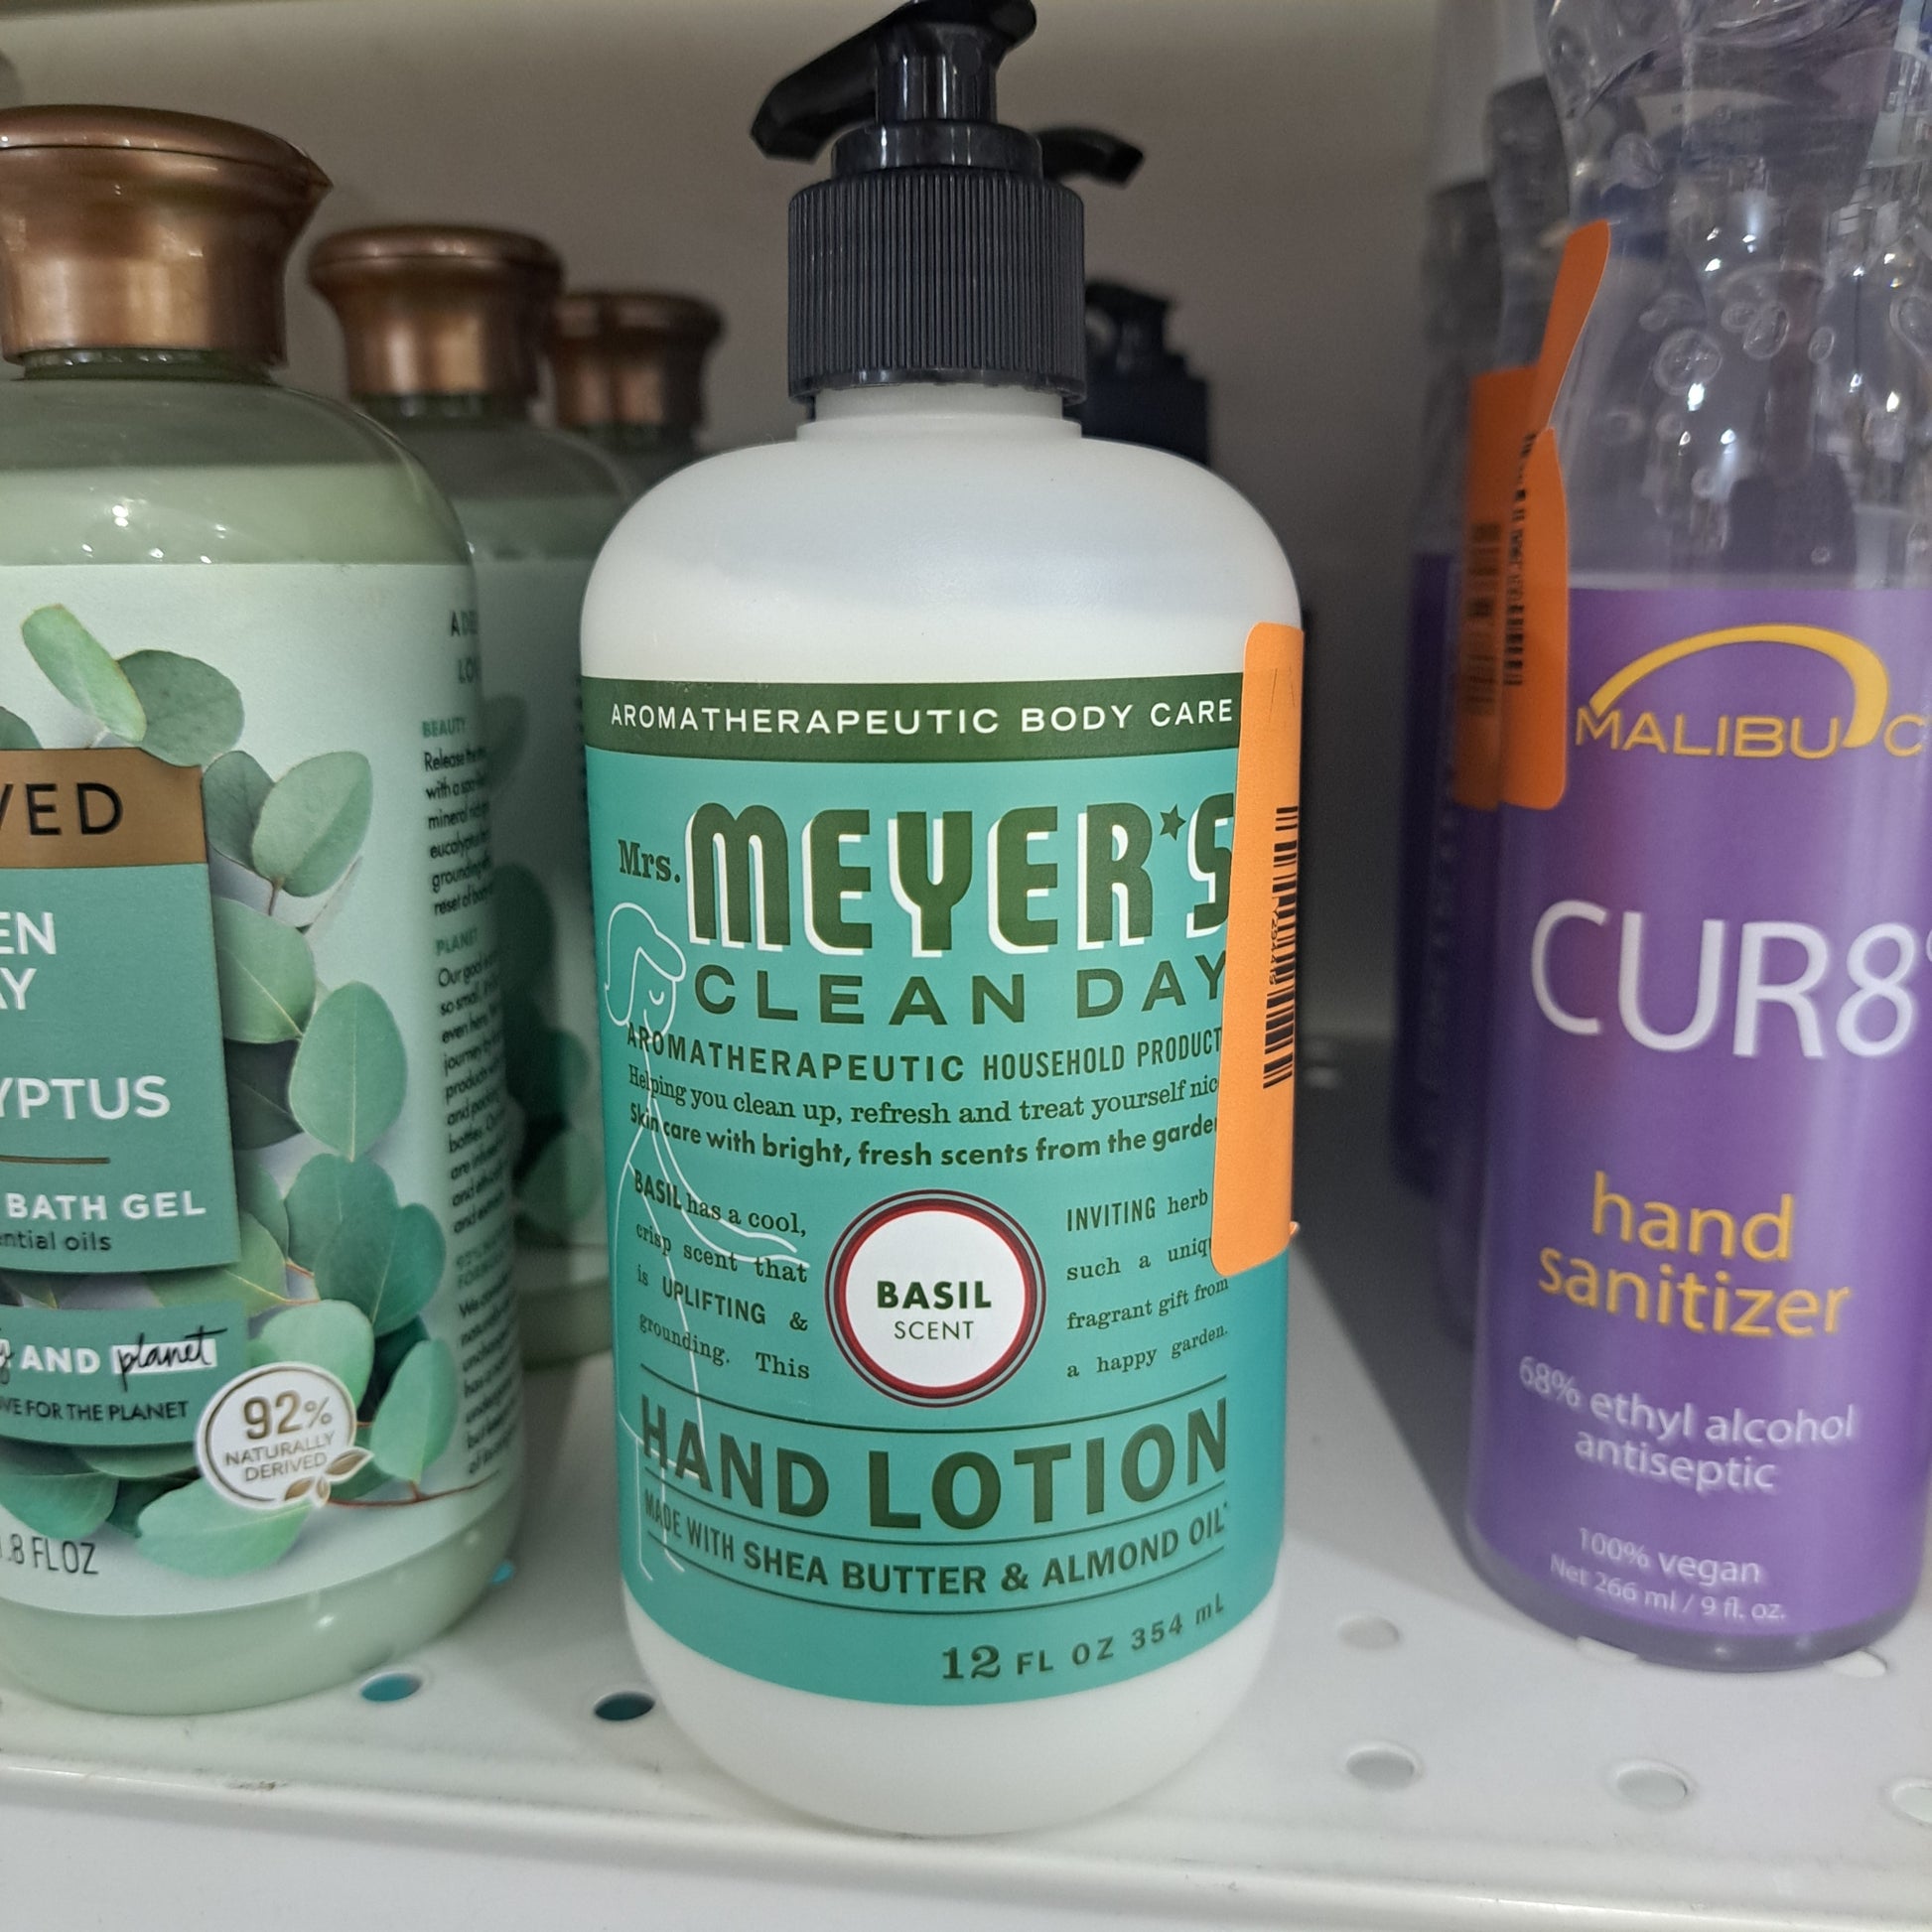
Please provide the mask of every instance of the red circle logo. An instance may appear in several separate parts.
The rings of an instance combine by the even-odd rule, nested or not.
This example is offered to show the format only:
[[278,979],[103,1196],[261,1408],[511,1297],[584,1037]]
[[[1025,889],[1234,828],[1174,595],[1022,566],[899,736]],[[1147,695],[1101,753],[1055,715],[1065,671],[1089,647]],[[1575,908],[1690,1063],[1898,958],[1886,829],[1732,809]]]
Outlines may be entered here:
[[862,1377],[900,1402],[943,1407],[975,1399],[1006,1381],[1023,1363],[1037,1337],[1044,1314],[1043,1271],[1033,1242],[1017,1221],[990,1203],[962,1194],[917,1191],[877,1203],[847,1227],[833,1250],[827,1276],[827,1316],[844,1355]]

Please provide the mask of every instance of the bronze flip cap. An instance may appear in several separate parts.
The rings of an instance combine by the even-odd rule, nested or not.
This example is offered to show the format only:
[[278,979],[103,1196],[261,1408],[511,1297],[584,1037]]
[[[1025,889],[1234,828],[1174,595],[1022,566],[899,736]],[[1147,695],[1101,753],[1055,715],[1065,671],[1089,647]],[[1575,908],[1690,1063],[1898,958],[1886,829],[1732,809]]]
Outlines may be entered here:
[[286,350],[283,282],[289,251],[331,184],[303,152],[266,132],[212,118],[113,106],[61,105],[0,109],[0,354],[17,361],[36,351],[120,348],[208,350],[259,363],[280,363]]
[[308,279],[335,310],[345,337],[348,392],[357,397],[439,394],[483,395],[522,400],[536,394],[544,317],[562,281],[562,264],[552,248],[534,236],[495,228],[446,225],[395,225],[346,230],[321,240],[309,254]]
[[678,430],[691,430],[703,422],[702,373],[705,355],[723,333],[723,318],[715,307],[697,298],[659,292],[574,291],[557,300],[551,315],[549,346],[555,382],[555,406],[558,423],[573,429],[620,425]]

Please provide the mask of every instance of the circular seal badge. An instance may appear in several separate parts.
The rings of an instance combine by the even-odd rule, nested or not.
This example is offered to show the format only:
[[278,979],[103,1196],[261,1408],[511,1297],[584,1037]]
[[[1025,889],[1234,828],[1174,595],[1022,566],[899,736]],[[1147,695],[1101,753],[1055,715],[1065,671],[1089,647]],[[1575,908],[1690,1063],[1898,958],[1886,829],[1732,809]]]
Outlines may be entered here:
[[1001,1385],[1022,1365],[1039,1333],[1044,1311],[1043,1272],[1036,1250],[1021,1224],[988,1202],[962,1194],[917,1191],[877,1203],[847,1227],[833,1250],[827,1274],[827,1310],[833,1333],[848,1361],[865,1380],[902,1402],[938,1407],[970,1401]]
[[355,1445],[355,1402],[348,1389],[331,1371],[303,1362],[278,1362],[246,1370],[217,1392],[202,1415],[197,1434],[197,1459],[204,1478],[226,1500],[249,1508],[273,1510],[307,1500],[311,1505],[328,1499],[330,1481],[344,1479],[369,1462],[368,1452]]

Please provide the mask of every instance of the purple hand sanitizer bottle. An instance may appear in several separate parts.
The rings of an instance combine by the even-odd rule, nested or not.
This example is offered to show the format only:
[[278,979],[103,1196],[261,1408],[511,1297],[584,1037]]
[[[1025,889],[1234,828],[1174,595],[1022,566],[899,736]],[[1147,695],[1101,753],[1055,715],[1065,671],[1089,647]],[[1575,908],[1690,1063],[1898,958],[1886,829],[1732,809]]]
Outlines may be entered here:
[[1859,1647],[1902,1615],[1919,1578],[1932,1449],[1932,256],[1924,239],[1932,130],[1927,0],[1545,0],[1543,47],[1571,149],[1578,219],[1607,221],[1610,252],[1553,418],[1570,567],[1554,598],[1529,592],[1519,683],[1545,692],[1525,784],[1505,779],[1470,1528],[1477,1561],[1503,1593],[1545,1622],[1667,1662],[1732,1671],[1793,1666]]

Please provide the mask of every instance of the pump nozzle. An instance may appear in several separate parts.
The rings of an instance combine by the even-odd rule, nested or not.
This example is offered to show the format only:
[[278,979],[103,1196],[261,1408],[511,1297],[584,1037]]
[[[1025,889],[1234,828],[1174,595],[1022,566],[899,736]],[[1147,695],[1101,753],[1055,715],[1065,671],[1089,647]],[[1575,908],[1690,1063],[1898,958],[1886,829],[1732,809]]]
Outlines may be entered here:
[[835,174],[907,166],[981,166],[1030,172],[1039,164],[1029,137],[997,123],[995,75],[1005,55],[1033,34],[1037,20],[1031,0],[913,0],[778,81],[768,92],[752,125],[752,138],[764,154],[776,158],[812,161],[832,137],[852,128],[834,156]]
[[1041,128],[1035,135],[1040,147],[1042,169],[1048,180],[1059,182],[1084,177],[1112,185],[1124,185],[1134,177],[1146,157],[1142,148],[1097,128],[1067,125]]
[[[1043,175],[1039,142],[997,119],[996,74],[1004,57],[1033,34],[1037,19],[1031,0],[913,0],[775,83],[753,121],[752,138],[765,155],[809,161],[835,136],[831,174],[794,195],[789,213],[788,386],[800,400],[826,389],[913,381],[1020,384],[1077,398],[1085,384],[1082,304],[1083,209],[1077,194]],[[1103,169],[1120,169],[1125,145],[1081,132]]]

